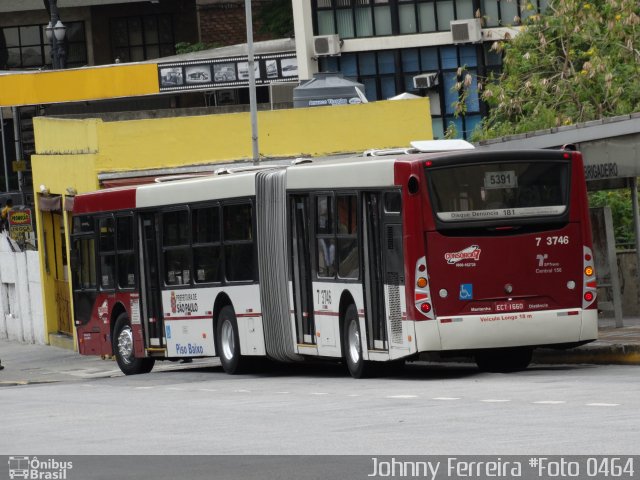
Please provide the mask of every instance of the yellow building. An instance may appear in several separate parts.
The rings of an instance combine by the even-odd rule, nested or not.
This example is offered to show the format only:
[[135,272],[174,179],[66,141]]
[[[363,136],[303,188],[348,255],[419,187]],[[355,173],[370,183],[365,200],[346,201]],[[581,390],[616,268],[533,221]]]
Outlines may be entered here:
[[[58,332],[72,334],[72,306],[68,267],[72,198],[75,194],[102,188],[99,177],[110,172],[149,171],[233,161],[252,158],[250,118],[248,113],[225,114],[118,121],[104,121],[96,118],[80,119],[34,117],[36,152],[31,158],[36,208],[37,233],[39,237],[45,329],[52,342]],[[260,156],[265,159],[282,157],[319,156],[342,152],[357,152],[372,148],[388,148],[408,145],[411,140],[432,138],[428,99],[385,101],[354,105],[258,112]],[[0,77],[0,105],[6,106],[152,94],[159,92],[156,65],[124,65],[68,71],[41,72]],[[53,84],[58,93],[50,91]]]

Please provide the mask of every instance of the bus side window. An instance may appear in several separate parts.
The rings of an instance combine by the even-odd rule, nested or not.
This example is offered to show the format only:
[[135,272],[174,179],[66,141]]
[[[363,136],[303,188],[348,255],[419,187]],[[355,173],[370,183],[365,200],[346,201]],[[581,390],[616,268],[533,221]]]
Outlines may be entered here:
[[318,277],[329,278],[335,277],[336,271],[336,251],[335,228],[334,216],[335,216],[333,196],[329,195],[321,195],[316,197],[316,225],[317,247],[317,271]]
[[192,210],[193,265],[194,269],[194,281],[198,283],[217,282],[222,281],[221,260],[220,229],[220,209],[217,207],[198,208]]
[[338,251],[338,276],[341,278],[358,278],[359,274],[359,253],[357,235],[358,231],[357,224],[357,195],[337,196],[338,216],[337,249]]
[[72,272],[74,276],[74,285],[76,290],[85,289],[95,289],[96,285],[96,271],[95,248],[95,239],[91,236],[83,236],[81,237],[76,237],[74,241],[74,248],[71,255],[72,268]]
[[185,285],[191,282],[189,250],[190,237],[189,222],[189,212],[185,209],[166,212],[162,214],[162,230],[163,234],[162,239],[165,282],[168,285]]
[[223,220],[224,224],[223,235],[225,262],[225,275],[227,281],[244,281],[253,280],[255,276],[254,259],[253,232],[253,209],[251,204],[237,204],[223,206]]
[[116,243],[118,271],[118,288],[133,288],[135,285],[135,276],[136,268],[134,248],[134,240],[133,217],[131,215],[116,218],[116,234],[117,238]]
[[114,280],[115,270],[115,234],[114,221],[112,217],[104,217],[99,219],[99,247],[100,269],[100,286],[104,289],[113,289],[115,286]]

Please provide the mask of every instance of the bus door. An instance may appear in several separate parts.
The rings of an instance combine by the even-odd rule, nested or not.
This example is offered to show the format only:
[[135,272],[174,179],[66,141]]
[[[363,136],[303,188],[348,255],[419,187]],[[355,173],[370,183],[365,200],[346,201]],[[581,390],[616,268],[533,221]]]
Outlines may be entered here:
[[363,217],[364,273],[364,282],[367,336],[369,350],[389,350],[392,359],[403,355],[394,355],[393,350],[399,348],[406,350],[404,339],[402,318],[403,310],[402,302],[403,296],[404,276],[401,215],[400,216],[401,197],[398,191],[380,192],[367,192],[363,193],[364,211]]
[[145,213],[140,215],[141,233],[140,237],[141,249],[141,295],[143,303],[143,322],[145,334],[145,343],[147,347],[164,348],[164,336],[163,319],[158,262],[158,239],[157,234],[159,230],[158,217],[155,213]]
[[297,344],[316,345],[315,325],[313,311],[311,256],[310,250],[311,240],[310,227],[311,223],[310,214],[310,199],[308,195],[292,195],[290,199],[290,218],[291,240],[293,299],[296,327]]

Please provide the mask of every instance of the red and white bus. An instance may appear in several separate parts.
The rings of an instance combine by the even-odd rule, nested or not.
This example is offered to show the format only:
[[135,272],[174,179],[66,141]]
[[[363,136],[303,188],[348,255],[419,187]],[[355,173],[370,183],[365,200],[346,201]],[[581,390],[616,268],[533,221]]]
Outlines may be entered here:
[[473,356],[482,370],[512,371],[527,368],[534,347],[572,347],[597,339],[596,283],[581,153],[551,150],[495,152],[476,150],[344,158],[279,165],[246,171],[225,171],[203,177],[92,192],[75,197],[72,255],[75,322],[81,354],[115,355],[122,372],[132,374],[150,371],[155,360],[218,356],[227,373],[241,372],[256,356],[291,362],[308,357],[343,359],[353,377],[365,376],[376,363],[416,358],[422,352]]

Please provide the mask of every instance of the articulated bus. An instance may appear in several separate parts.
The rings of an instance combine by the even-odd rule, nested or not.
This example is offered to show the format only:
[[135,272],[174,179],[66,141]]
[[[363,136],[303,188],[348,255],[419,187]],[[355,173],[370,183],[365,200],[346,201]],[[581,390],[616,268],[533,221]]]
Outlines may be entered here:
[[353,377],[363,377],[379,364],[414,359],[424,352],[472,356],[483,371],[516,371],[528,367],[535,347],[570,348],[597,339],[596,284],[582,158],[579,152],[557,150],[486,152],[475,150],[359,157],[303,162],[239,171],[228,170],[201,177],[97,191],[76,196],[73,219],[72,270],[75,324],[81,354],[114,356],[125,375],[151,371],[155,361],[218,356],[226,373],[246,371],[247,364],[261,357],[286,362],[319,357],[343,361]]

